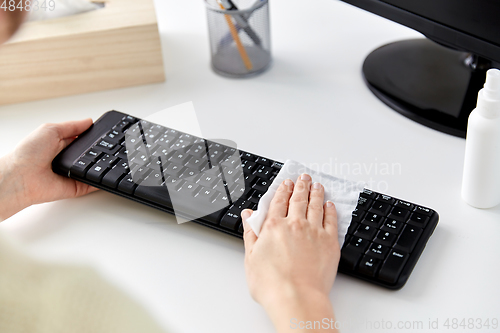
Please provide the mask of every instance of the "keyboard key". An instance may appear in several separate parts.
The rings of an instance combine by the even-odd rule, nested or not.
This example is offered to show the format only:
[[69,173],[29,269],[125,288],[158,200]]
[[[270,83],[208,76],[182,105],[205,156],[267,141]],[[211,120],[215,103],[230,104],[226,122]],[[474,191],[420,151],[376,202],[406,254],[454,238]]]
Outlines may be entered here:
[[383,218],[381,215],[369,212],[364,218],[361,222],[362,224],[369,225],[375,228],[379,228],[383,220]]
[[[212,189],[213,189],[221,193],[223,193],[227,195],[229,192],[228,183],[223,181],[221,178],[218,178],[218,179],[212,187]],[[227,193],[226,193],[226,189],[227,189]]]
[[105,140],[116,143],[120,142],[124,137],[124,134],[119,131],[115,130],[111,130],[105,137]]
[[272,165],[273,168],[279,171],[283,167],[284,163],[274,161]]
[[146,140],[147,143],[153,143],[162,135],[160,132],[152,130],[147,130],[142,133],[141,137]]
[[181,177],[184,178],[194,179],[195,176],[199,174],[199,172],[195,170],[193,170],[189,168],[184,168],[182,171]]
[[396,200],[396,203],[393,205],[396,207],[398,207],[406,209],[410,211],[413,209],[414,205],[411,203],[404,201],[400,200]]
[[258,191],[254,191],[249,199],[250,201],[254,203],[258,203],[261,198],[264,194],[264,192]]
[[210,173],[207,172],[207,173],[202,174],[198,181],[197,180],[197,184],[208,188],[213,188],[220,179],[212,172]]
[[413,250],[422,233],[422,229],[411,225],[406,225],[394,246],[394,249],[411,253]]
[[161,133],[165,133],[167,130],[167,128],[163,126],[157,124],[153,124],[150,129]]
[[416,212],[423,215],[427,216],[431,216],[433,211],[431,209],[424,207],[420,206],[416,206],[414,210]]
[[411,214],[409,221],[408,219],[408,224],[410,224],[419,227],[424,228],[426,227],[430,217],[414,212]]
[[128,174],[129,170],[120,165],[117,165],[107,173],[104,176],[102,180],[102,184],[108,187],[115,189],[118,185],[121,180]]
[[224,195],[222,195],[218,192],[213,190],[201,187],[195,197],[191,197],[191,194],[184,196],[182,191],[174,192],[171,196],[174,210],[178,213],[189,218],[199,218],[208,223],[214,224],[219,224],[220,220],[227,209],[228,203],[227,197],[223,200]]
[[406,209],[398,207],[394,207],[388,217],[392,219],[393,219],[405,222],[408,218],[410,214],[410,211]]
[[139,123],[138,123],[129,127],[125,132],[126,137],[129,138],[133,138],[131,137],[138,138],[141,136],[141,126],[139,126]]
[[237,183],[230,186],[230,191],[231,200],[234,201],[238,199],[243,196],[250,191],[250,188],[249,187],[242,184]]
[[245,161],[242,161],[242,168],[244,173],[249,173],[253,172],[253,171],[257,166],[258,165],[254,162],[248,161],[243,160]]
[[387,195],[381,194],[377,197],[377,201],[379,201],[387,204],[390,205],[394,204],[395,200],[393,197]]
[[380,244],[373,243],[368,250],[367,254],[369,254],[378,259],[383,259],[386,257],[390,250],[390,247]]
[[92,162],[96,162],[103,154],[104,153],[98,150],[90,149],[92,150],[87,151],[83,157],[83,158],[88,160]]
[[191,157],[189,154],[182,152],[175,152],[169,160],[169,162],[172,162],[179,165],[185,165]]
[[173,184],[180,185],[183,181],[184,180],[171,176],[166,176],[165,174],[165,179],[164,184],[166,185]]
[[109,169],[110,168],[103,166],[99,165],[95,165],[89,169],[86,175],[86,179],[98,183],[100,183],[104,175]]
[[155,153],[158,149],[160,147],[153,143],[148,143],[146,144],[142,143],[138,145],[135,150],[138,152],[151,156],[151,155],[155,155]]
[[365,188],[361,194],[359,195],[361,196],[370,199],[375,199],[377,197],[377,193],[376,193],[373,191]]
[[118,190],[121,192],[131,195],[133,194],[137,186],[131,174],[130,173],[124,177],[120,182],[118,185]]
[[388,212],[391,207],[390,204],[389,204],[378,200],[374,202],[372,206],[369,210],[369,212],[381,214],[379,215],[387,215]]
[[248,160],[248,161],[255,162],[256,158],[256,156],[250,153],[246,152],[240,151],[240,155],[241,159]]
[[267,166],[271,167],[273,164],[274,163],[270,160],[266,158],[260,157],[259,156],[256,160],[256,163],[261,164],[259,165]]
[[244,181],[247,186],[251,187],[258,178],[254,175],[252,174],[248,174],[244,176]]
[[386,219],[381,229],[381,230],[386,231],[397,234],[401,231],[404,225],[404,222],[392,219]]
[[174,143],[177,139],[175,136],[165,134],[165,135],[160,136],[155,142],[158,146],[168,150],[168,151],[172,150],[170,148]]
[[116,145],[116,143],[113,143],[108,140],[104,140],[103,138],[97,145],[99,147],[104,148],[108,150],[112,150]]
[[131,172],[134,180],[137,184],[150,174],[153,170],[149,168],[142,166],[138,165],[140,166],[135,167]]
[[186,165],[187,168],[191,170],[193,170],[199,173],[208,170],[208,160],[199,159],[195,158],[192,158]]
[[361,195],[358,199],[357,209],[358,208],[364,210],[368,210],[370,207],[372,203],[372,200],[364,197],[362,196]]
[[163,168],[163,173],[167,175],[172,176],[176,178],[179,178],[183,171],[183,167],[179,165],[173,163],[169,163],[166,167]]
[[228,211],[228,213],[227,211],[223,217],[222,217],[220,225],[225,228],[231,230],[236,230],[236,228],[241,222],[241,218],[239,214]]
[[189,147],[188,154],[193,156],[197,158],[203,158],[207,159],[207,147],[203,144],[193,144]]
[[118,123],[114,128],[116,131],[123,132],[131,125],[131,123],[127,121],[122,121]]
[[380,231],[379,231],[374,241],[376,243],[384,245],[389,246],[389,247],[393,245],[397,237],[397,234],[382,230]]
[[252,202],[243,198],[239,198],[234,204],[230,206],[229,210],[231,211],[239,214],[242,210],[249,208],[252,204]]
[[154,170],[139,183],[140,186],[159,186],[165,181],[166,181],[165,177],[161,172]]
[[70,174],[76,176],[80,178],[84,178],[86,173],[93,164],[92,162],[86,159],[82,158],[77,161],[70,169]]
[[189,197],[193,197],[197,194],[199,189],[200,189],[200,186],[190,182],[185,182],[183,183],[178,185],[177,190],[179,193],[179,195],[189,198]]
[[105,154],[98,160],[97,164],[109,168],[113,166],[115,162],[119,161],[119,158],[116,156]]
[[352,218],[351,223],[354,222],[355,222],[359,223],[362,219],[364,217],[365,211],[357,208],[355,208],[352,214]]
[[202,187],[199,192],[198,196],[197,197],[198,199],[203,201],[209,203],[213,202],[220,194],[220,192],[219,192],[207,187]]
[[362,258],[360,262],[357,270],[364,275],[371,277],[373,277],[376,275],[379,268],[382,262],[381,260],[376,258],[371,255],[367,254]]
[[131,123],[134,123],[138,121],[138,119],[132,116],[128,115],[126,115],[123,120],[123,121]]
[[[214,212],[203,217],[203,219],[213,224],[219,224],[219,222],[227,210],[227,206],[223,208],[218,210]],[[220,196],[216,199],[218,200],[223,196]],[[220,205],[216,206],[219,207]]]
[[355,237],[359,237],[367,239],[373,239],[373,238],[378,230],[374,227],[369,225],[360,224],[358,228],[354,234]]
[[259,179],[253,186],[254,189],[258,191],[264,192],[267,191],[268,187],[270,186],[271,182],[270,180],[263,179]]
[[359,225],[359,223],[357,222],[351,221],[351,222],[347,231],[347,234],[352,235],[357,229]]
[[171,207],[172,203],[168,189],[166,186],[147,186],[139,185],[135,191],[135,196],[157,204]]
[[362,238],[356,237],[352,237],[348,244],[350,246],[357,251],[364,253],[368,248],[370,244],[371,243],[367,240]]
[[355,270],[360,260],[363,255],[363,252],[357,251],[359,250],[355,248],[350,244],[342,248],[341,252],[341,256],[339,264],[342,268],[350,270]]
[[221,164],[225,167],[232,168],[230,169],[238,170],[242,171],[241,164],[241,160],[239,155],[238,154],[235,154],[228,156],[228,158]]
[[257,177],[268,180],[272,177],[274,173],[274,169],[273,169],[270,167],[264,166],[260,166],[254,173]]
[[385,281],[392,284],[396,282],[407,261],[408,261],[409,254],[401,251],[393,250],[389,255],[382,265],[378,277],[380,280]]
[[225,168],[223,171],[224,176],[227,182],[233,182],[237,179],[239,179],[243,178],[243,173],[240,168],[238,171],[237,169]]

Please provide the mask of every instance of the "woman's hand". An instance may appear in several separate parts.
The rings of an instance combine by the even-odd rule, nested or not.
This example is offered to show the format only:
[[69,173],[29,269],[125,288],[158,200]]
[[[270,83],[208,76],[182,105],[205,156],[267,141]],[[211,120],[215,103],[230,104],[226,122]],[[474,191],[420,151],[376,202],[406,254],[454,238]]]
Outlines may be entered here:
[[[255,235],[245,220],[251,215],[249,210],[243,211],[245,250],[245,264],[248,282],[251,294],[267,311],[279,332],[293,331],[300,326],[299,322],[333,320],[333,310],[328,296],[336,276],[340,253],[337,232],[337,220],[335,206],[330,202],[324,203],[324,188],[320,183],[311,184],[311,176],[303,174],[294,185],[291,180],[284,181],[278,189],[272,201],[259,237]],[[327,326],[325,321],[322,329]]]
[[79,135],[92,125],[91,119],[54,124],[45,124],[41,126],[27,137],[10,153],[0,159],[0,221],[9,217],[21,210],[31,205],[40,203],[81,196],[96,190],[90,186],[56,174],[52,170],[51,163],[58,153],[68,145]]

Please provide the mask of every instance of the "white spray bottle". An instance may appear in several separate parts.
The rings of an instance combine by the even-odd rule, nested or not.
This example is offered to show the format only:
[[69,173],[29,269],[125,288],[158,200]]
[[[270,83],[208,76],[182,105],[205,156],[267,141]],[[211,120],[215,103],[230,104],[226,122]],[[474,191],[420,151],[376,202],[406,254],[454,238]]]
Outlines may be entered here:
[[496,69],[491,69],[487,71],[486,82],[483,89],[479,90],[477,106],[470,114],[468,121],[462,189],[462,197],[468,204],[477,208],[490,208],[500,204],[500,70]]

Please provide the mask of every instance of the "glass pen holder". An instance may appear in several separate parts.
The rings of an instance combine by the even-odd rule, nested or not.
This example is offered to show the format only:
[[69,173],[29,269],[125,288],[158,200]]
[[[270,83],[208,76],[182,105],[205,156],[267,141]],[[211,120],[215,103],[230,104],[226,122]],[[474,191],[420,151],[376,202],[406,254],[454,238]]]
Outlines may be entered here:
[[209,34],[211,53],[211,65],[213,70],[220,75],[239,78],[251,76],[264,72],[269,66],[271,62],[269,16],[269,9],[268,0],[205,0],[207,10]]

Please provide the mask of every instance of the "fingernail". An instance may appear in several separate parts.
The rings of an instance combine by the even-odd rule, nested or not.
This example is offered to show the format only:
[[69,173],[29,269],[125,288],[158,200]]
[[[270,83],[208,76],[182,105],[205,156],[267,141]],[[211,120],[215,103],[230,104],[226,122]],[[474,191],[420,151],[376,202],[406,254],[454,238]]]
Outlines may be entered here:
[[326,203],[326,207],[330,208],[331,206],[332,208],[333,204],[331,201],[327,201]]
[[293,181],[290,179],[286,179],[284,182],[284,184],[288,186],[293,185]]
[[318,182],[317,182],[313,184],[313,189],[319,190],[320,188],[321,190],[321,184]]
[[302,174],[301,176],[301,180],[303,180],[307,181],[311,180],[311,177],[307,174]]
[[248,219],[251,215],[251,211],[246,209],[242,211],[241,214],[242,219],[244,220]]

